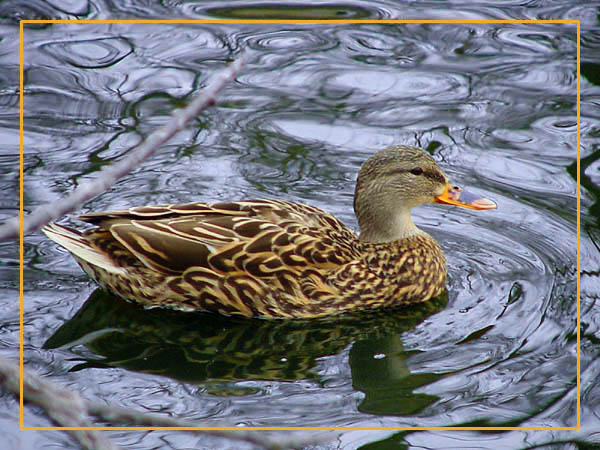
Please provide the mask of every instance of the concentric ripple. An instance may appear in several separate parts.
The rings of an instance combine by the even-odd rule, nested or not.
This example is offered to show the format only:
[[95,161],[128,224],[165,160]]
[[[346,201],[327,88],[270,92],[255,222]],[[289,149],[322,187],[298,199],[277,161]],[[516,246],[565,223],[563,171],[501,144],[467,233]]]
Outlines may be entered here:
[[108,67],[119,62],[128,56],[133,50],[131,44],[123,38],[112,37],[75,41],[49,42],[41,46],[40,50],[49,54],[66,64],[84,69],[100,69]]

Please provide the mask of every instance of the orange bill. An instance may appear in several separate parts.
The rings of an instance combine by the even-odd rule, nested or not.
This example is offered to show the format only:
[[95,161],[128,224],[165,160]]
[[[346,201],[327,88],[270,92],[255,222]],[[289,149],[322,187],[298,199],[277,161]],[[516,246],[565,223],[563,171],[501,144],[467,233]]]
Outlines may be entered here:
[[452,186],[447,184],[444,192],[440,195],[435,197],[435,202],[460,206],[466,208],[480,210],[494,209],[498,207],[493,201],[464,190],[458,186]]

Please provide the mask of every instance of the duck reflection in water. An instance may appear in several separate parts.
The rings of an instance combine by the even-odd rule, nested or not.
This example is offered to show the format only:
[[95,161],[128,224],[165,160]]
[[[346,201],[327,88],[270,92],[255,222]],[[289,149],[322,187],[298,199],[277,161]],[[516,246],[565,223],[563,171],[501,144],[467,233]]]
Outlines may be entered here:
[[[326,357],[338,354],[351,345],[349,361],[353,386],[366,394],[358,409],[375,414],[404,414],[401,405],[405,405],[405,413],[414,412],[415,405],[425,405],[434,400],[412,393],[412,389],[434,380],[437,375],[411,375],[404,360],[409,357],[402,347],[401,333],[413,328],[427,317],[445,307],[447,300],[446,296],[409,308],[401,308],[383,313],[373,312],[350,314],[327,319],[286,321],[270,321],[228,317],[205,313],[184,313],[176,311],[143,310],[140,306],[126,302],[102,289],[96,289],[74,317],[62,325],[44,344],[45,349],[67,349],[83,358],[71,371],[118,367],[140,372],[156,374],[204,386],[209,393],[217,395],[249,395],[261,389],[238,386],[237,382],[250,380],[283,382],[307,379],[326,385],[328,381],[320,375],[316,363],[327,364]],[[372,357],[385,353],[385,358]],[[89,357],[90,350],[98,357]]]

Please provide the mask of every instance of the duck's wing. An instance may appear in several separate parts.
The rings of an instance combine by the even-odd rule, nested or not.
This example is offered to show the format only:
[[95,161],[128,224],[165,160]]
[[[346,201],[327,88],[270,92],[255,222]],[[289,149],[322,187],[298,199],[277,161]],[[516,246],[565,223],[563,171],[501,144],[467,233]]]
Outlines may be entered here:
[[107,232],[146,266],[164,273],[181,273],[192,267],[207,267],[220,273],[243,272],[256,276],[272,276],[280,270],[301,271],[308,267],[317,270],[334,269],[356,255],[354,233],[332,216],[317,208],[299,204],[268,200],[208,204],[204,203],[175,204],[133,208],[126,210],[87,214],[80,217],[84,221],[96,224],[100,227],[89,231],[89,238],[93,240],[95,235],[105,238]]

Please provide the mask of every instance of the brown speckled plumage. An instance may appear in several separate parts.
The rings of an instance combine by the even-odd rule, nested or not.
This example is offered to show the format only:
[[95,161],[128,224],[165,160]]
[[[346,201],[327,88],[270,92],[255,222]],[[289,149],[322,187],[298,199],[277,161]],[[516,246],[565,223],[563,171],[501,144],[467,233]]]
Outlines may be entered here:
[[410,207],[433,201],[447,189],[446,177],[430,156],[420,149],[398,146],[379,152],[364,165],[359,176],[355,198],[355,208],[362,232],[360,238],[332,215],[311,206],[274,200],[263,200],[208,204],[194,203],[139,207],[126,210],[82,215],[80,219],[98,226],[82,233],[54,223],[43,230],[48,236],[71,251],[83,269],[100,285],[124,298],[149,307],[166,307],[189,311],[202,310],[251,317],[289,318],[314,318],[343,312],[378,308],[425,301],[440,294],[446,286],[446,267],[443,252],[435,240],[415,227],[410,218]]

